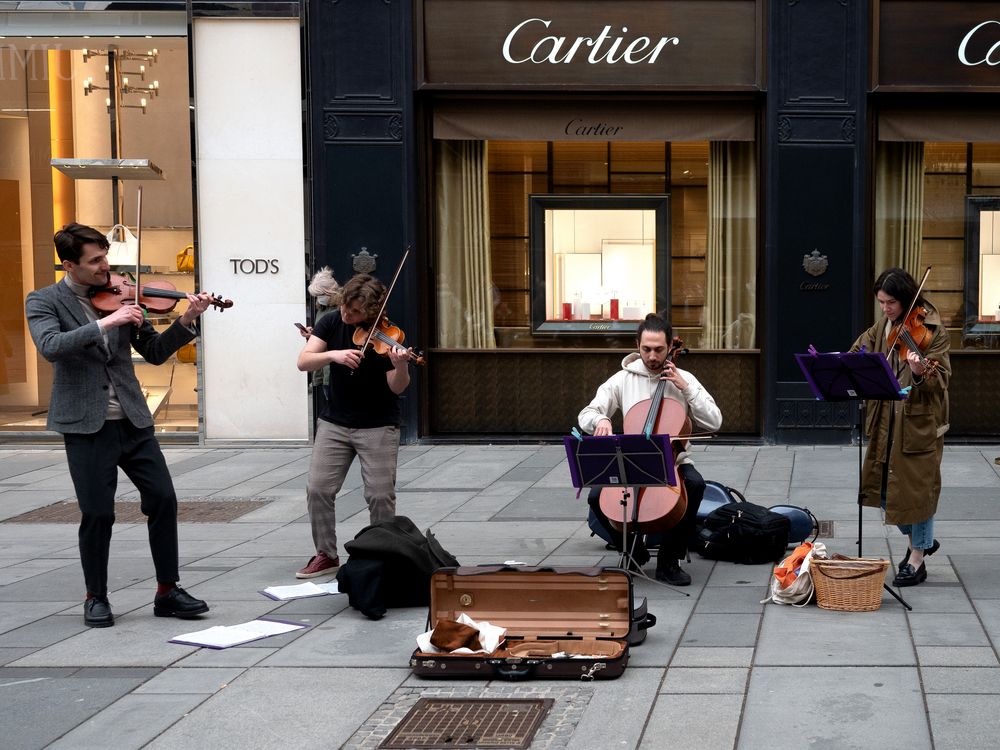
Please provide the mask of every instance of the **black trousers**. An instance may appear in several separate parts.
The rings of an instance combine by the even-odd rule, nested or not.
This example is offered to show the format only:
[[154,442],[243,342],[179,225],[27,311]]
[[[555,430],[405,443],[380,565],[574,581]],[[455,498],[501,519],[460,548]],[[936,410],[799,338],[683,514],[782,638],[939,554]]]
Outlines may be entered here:
[[136,428],[126,419],[106,421],[98,432],[91,434],[63,434],[69,468],[82,516],[78,534],[81,560],[87,591],[94,596],[107,596],[108,564],[113,525],[115,520],[114,501],[117,485],[117,468],[121,468],[139,490],[141,511],[147,516],[148,535],[157,581],[165,583],[178,582],[177,499],[163,454],[151,428]]
[[[687,505],[685,513],[680,522],[662,534],[649,536],[660,536],[659,551],[657,555],[657,570],[664,570],[672,562],[686,557],[690,538],[694,534],[696,515],[705,491],[705,481],[699,471],[691,464],[681,464],[677,469],[687,493]],[[601,523],[609,532],[620,547],[621,531],[613,528],[599,506],[600,488],[591,488],[587,501]],[[649,554],[642,534],[629,533],[626,543],[633,558],[641,565],[649,560]]]

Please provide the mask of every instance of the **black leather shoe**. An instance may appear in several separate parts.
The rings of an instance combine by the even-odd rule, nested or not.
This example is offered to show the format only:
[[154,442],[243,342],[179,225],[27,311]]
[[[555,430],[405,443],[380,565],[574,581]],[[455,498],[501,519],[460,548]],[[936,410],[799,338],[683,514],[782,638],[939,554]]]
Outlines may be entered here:
[[97,628],[114,626],[114,618],[107,597],[92,597],[84,601],[84,621],[86,626]]
[[676,560],[667,561],[665,569],[657,568],[655,575],[656,580],[676,586],[686,586],[691,584],[692,580],[690,575],[681,568]]
[[905,587],[918,585],[927,579],[927,573],[925,564],[921,563],[920,568],[914,569],[912,565],[908,564],[896,575],[893,581],[893,586],[898,587]]
[[176,617],[184,619],[198,616],[209,611],[208,605],[202,600],[195,598],[179,587],[175,587],[167,593],[154,599],[154,615],[160,617]]
[[[932,555],[940,548],[940,544],[938,540],[934,539],[931,547],[924,550],[924,556],[928,556]],[[911,553],[911,549],[908,547],[905,554],[898,567],[901,572],[906,565],[909,563],[909,557]]]

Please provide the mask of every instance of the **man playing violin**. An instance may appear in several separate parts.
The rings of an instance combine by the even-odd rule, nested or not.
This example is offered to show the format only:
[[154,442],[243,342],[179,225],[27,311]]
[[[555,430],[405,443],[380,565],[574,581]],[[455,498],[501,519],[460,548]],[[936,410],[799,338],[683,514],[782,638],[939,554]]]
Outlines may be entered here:
[[340,564],[337,546],[335,500],[355,456],[359,457],[365,497],[372,525],[395,518],[395,488],[399,442],[400,407],[399,397],[410,383],[408,364],[413,351],[393,345],[384,357],[369,347],[363,355],[352,340],[358,327],[368,330],[375,325],[387,293],[384,284],[370,275],[358,274],[330,295],[332,310],[317,321],[298,358],[297,365],[300,371],[313,372],[329,365],[329,398],[318,422],[307,480],[307,503],[316,554],[295,575],[299,578],[310,578],[337,573]]
[[[691,373],[677,367],[667,356],[672,335],[670,324],[661,316],[649,314],[639,326],[637,332],[638,353],[631,353],[624,358],[619,371],[599,387],[594,399],[579,413],[578,420],[582,431],[599,436],[612,434],[611,417],[620,410],[626,414],[637,403],[651,398],[660,380],[667,381],[663,396],[682,403],[695,429],[714,433],[722,426],[722,415],[712,396]],[[698,508],[705,491],[705,483],[687,451],[679,451],[675,456],[675,465],[687,491],[687,508],[681,521],[663,534],[657,557],[656,579],[670,584],[682,586],[691,584],[690,574],[680,568],[679,560],[686,556]],[[640,565],[648,561],[649,555],[639,535],[635,533],[626,543],[635,562]],[[613,539],[622,532],[615,532],[599,507],[600,489],[595,488],[590,491],[589,503]]]
[[[933,535],[934,518],[941,488],[940,466],[943,454],[944,436],[949,427],[948,386],[951,372],[949,355],[950,345],[948,334],[937,310],[919,294],[919,286],[911,275],[901,268],[889,268],[880,275],[874,285],[874,293],[883,316],[856,340],[850,351],[866,350],[885,353],[902,387],[910,387],[909,396],[903,401],[867,401],[865,429],[869,442],[864,460],[862,482],[862,504],[885,509],[885,522],[895,524],[908,539],[909,546],[893,582],[894,586],[914,586],[928,578],[924,558],[936,551],[940,545]],[[909,350],[901,357],[897,340],[927,339],[922,351]],[[916,338],[902,328],[905,322],[909,328],[920,326],[920,333]],[[914,311],[923,320],[916,324]]]
[[198,333],[194,323],[210,304],[209,294],[187,295],[188,307],[163,333],[157,333],[138,305],[127,304],[101,318],[91,301],[92,291],[109,285],[108,239],[96,229],[76,223],[67,225],[53,236],[56,250],[66,274],[62,281],[29,293],[25,304],[30,333],[39,352],[53,365],[53,383],[47,418],[47,428],[63,434],[69,469],[80,509],[79,546],[87,592],[84,607],[84,623],[91,627],[107,627],[115,623],[108,599],[108,562],[119,466],[140,491],[141,510],[147,517],[148,534],[157,583],[154,605],[155,616],[193,617],[208,612],[208,606],[178,586],[177,500],[166,463],[154,433],[153,420],[132,364],[132,348],[151,364],[161,364]]

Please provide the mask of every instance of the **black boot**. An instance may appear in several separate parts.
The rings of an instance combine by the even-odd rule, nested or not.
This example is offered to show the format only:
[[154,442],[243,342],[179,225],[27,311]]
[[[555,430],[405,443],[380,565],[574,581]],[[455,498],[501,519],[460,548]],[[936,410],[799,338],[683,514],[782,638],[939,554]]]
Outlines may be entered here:
[[658,564],[655,576],[657,580],[675,586],[686,586],[691,584],[692,580],[690,575],[680,568],[678,561],[675,559],[665,560],[663,566]]

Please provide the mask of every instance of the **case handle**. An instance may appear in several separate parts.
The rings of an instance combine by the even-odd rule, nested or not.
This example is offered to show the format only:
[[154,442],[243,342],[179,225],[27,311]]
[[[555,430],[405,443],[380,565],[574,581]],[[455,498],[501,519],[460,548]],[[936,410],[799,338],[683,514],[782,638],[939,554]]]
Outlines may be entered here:
[[503,663],[496,665],[496,675],[504,679],[514,681],[528,679],[534,675],[536,664],[535,662],[527,662],[529,663],[513,664]]
[[636,624],[637,630],[646,630],[656,624],[657,620],[656,616],[651,613],[647,613],[644,619]]

